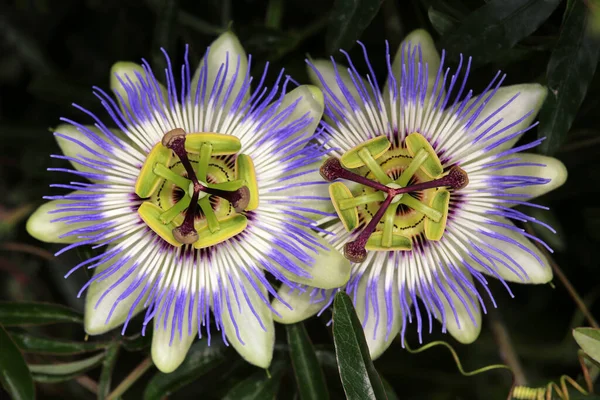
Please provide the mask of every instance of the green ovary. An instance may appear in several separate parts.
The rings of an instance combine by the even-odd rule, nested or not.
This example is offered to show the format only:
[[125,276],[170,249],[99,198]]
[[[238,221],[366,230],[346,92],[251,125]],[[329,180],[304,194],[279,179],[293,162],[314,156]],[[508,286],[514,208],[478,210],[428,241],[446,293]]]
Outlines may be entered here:
[[[445,173],[435,151],[422,135],[415,133],[407,136],[404,147],[393,148],[385,136],[381,136],[370,140],[346,152],[339,160],[346,170],[393,189],[407,188],[416,184],[421,184],[441,178]],[[438,186],[432,182],[426,189],[396,194],[380,220],[370,234],[365,249],[378,251],[407,250],[412,249],[412,239],[418,236],[422,236],[429,240],[440,240],[445,229],[447,218],[450,192],[443,186]],[[343,187],[342,182],[336,182],[331,185],[330,196],[335,206],[337,213],[347,230],[352,231],[362,222],[362,227],[366,227],[378,211],[389,194],[384,191],[363,184],[353,185],[352,190]]]
[[[420,191],[417,198],[411,196],[411,194],[404,194],[400,200],[400,204],[395,210],[393,221],[393,231],[410,238],[417,236],[424,232],[425,214],[414,209],[404,203],[410,202],[407,197],[426,205],[430,203],[437,190],[444,190],[437,188]],[[402,172],[410,165],[412,158],[406,149],[399,148],[388,150],[384,155],[377,159],[381,167],[392,180],[396,181]],[[378,210],[383,199],[381,201],[369,203],[358,207],[359,219],[367,223]],[[361,186],[352,193],[356,197],[367,195],[374,196],[374,193],[382,193],[370,187]],[[411,183],[425,182],[431,180],[423,171],[417,170],[413,176]],[[379,181],[367,167],[362,167],[356,172],[370,179]],[[376,231],[383,231],[385,217],[379,223]]]
[[[246,155],[234,154],[241,147],[237,138],[231,136],[212,133],[186,134],[185,152],[200,184],[206,188],[220,191],[217,197],[204,191],[199,192],[193,220],[193,226],[199,237],[192,245],[195,249],[209,247],[224,241],[242,232],[247,226],[245,211],[250,211],[258,206],[258,195],[254,167],[251,159]],[[191,212],[194,190],[194,183],[188,178],[186,169],[182,161],[169,149],[158,143],[149,155],[142,169],[136,185],[136,195],[146,198],[137,212],[151,230],[173,246],[179,247],[183,245],[173,234],[174,229],[185,224],[186,214]],[[251,200],[243,210],[236,210],[226,198],[227,194],[238,190],[245,185],[249,191]]]

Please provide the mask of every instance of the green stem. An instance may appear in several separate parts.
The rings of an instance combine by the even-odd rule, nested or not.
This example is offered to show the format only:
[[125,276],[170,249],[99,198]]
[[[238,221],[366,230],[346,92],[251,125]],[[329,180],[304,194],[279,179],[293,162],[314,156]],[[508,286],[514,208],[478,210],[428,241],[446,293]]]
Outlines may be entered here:
[[152,358],[147,357],[117,386],[106,398],[108,400],[115,400],[125,393],[146,371],[153,366]]
[[98,385],[97,398],[100,400],[105,399],[108,395],[110,391],[113,370],[115,365],[117,361],[119,351],[120,343],[118,342],[114,342],[107,348]]
[[[553,259],[547,249],[535,241],[536,245],[547,259],[555,274],[563,284],[577,306],[584,315],[592,327],[596,329],[600,329],[600,326],[589,310],[587,306],[581,297],[572,285],[557,263]],[[530,224],[525,224],[525,228],[528,233],[534,235],[534,232]]]
[[283,14],[283,10],[284,2],[283,0],[270,0],[268,4],[265,19],[265,27],[272,29],[279,30],[281,26],[281,22]]

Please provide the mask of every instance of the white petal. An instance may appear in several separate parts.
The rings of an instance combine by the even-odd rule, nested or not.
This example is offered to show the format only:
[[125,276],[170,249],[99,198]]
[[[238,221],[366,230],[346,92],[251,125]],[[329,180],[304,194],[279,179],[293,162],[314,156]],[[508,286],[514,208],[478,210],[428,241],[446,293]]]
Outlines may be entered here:
[[[105,155],[111,155],[91,140],[75,126],[68,124],[61,124],[54,129],[54,132],[68,137],[88,147],[93,151]],[[83,156],[95,160],[100,160],[98,156],[87,150],[79,144],[73,141],[60,136],[55,136],[57,142],[62,152],[66,156],[81,159]],[[99,139],[105,142],[110,146],[115,144],[110,142],[100,130],[93,126],[85,126],[94,133],[97,134]],[[76,170],[84,172],[92,172],[96,173],[99,171],[76,162],[70,161],[72,165]],[[123,140],[125,136],[122,131],[110,129],[113,134]],[[100,161],[106,162],[104,159]]]
[[[222,323],[229,342],[246,361],[261,368],[268,368],[272,359],[275,339],[274,324],[271,310],[263,301],[248,280],[242,277],[242,284],[246,290],[249,302],[245,297],[237,281],[235,288],[239,302],[239,307],[236,299],[236,295],[231,287],[225,289],[227,298],[222,303]],[[260,284],[259,289],[264,297],[269,298],[266,289]],[[261,324],[253,312],[253,308],[261,322]]]
[[[68,244],[82,241],[75,236],[60,237],[63,235],[77,229],[86,227],[97,223],[96,221],[68,224],[62,221],[50,222],[70,214],[65,212],[49,214],[50,212],[59,209],[58,205],[71,203],[69,201],[63,200],[52,200],[40,206],[28,219],[26,225],[27,232],[35,238],[41,241],[49,243],[63,243]],[[76,191],[72,194],[89,194],[89,192]]]
[[291,309],[279,299],[273,299],[272,304],[274,310],[279,316],[274,313],[273,318],[277,323],[290,324],[299,322],[311,317],[316,314],[326,305],[332,294],[332,290],[327,290],[323,295],[320,291],[312,299],[311,293],[317,289],[310,287],[306,287],[304,292],[300,293],[300,291],[291,289],[288,285],[282,284],[278,292],[281,299],[291,307]]
[[306,138],[314,133],[322,117],[324,109],[324,99],[322,91],[318,87],[311,85],[301,85],[285,95],[279,107],[278,112],[281,112],[298,101],[293,112],[279,126],[283,127],[308,115],[311,120],[310,124],[304,129],[295,135],[290,137],[291,140],[301,135]]
[[[520,84],[501,87],[488,102],[472,126],[476,127],[493,113],[508,102],[512,98],[518,94],[510,103],[486,122],[477,132],[483,132],[501,118],[502,122],[495,126],[491,132],[498,131],[520,119],[530,112],[531,114],[518,123],[492,139],[488,144],[498,141],[526,128],[532,123],[543,104],[547,95],[547,88],[538,84]],[[512,148],[522,135],[522,134],[498,146],[494,151],[501,151]],[[478,101],[479,95],[470,101]],[[489,96],[489,92],[485,97]],[[478,108],[474,106],[474,110]]]
[[[288,188],[272,192],[272,194],[278,198],[284,198],[292,201],[296,201],[298,207],[306,208],[328,213],[336,213],[333,205],[329,198],[329,186],[323,179],[319,171],[320,167],[325,159],[294,170],[289,174],[297,176],[281,181],[280,185]],[[305,211],[295,210],[298,214],[315,219],[323,218],[322,214]],[[308,197],[319,197],[323,200],[305,198]],[[294,200],[295,196],[306,197]],[[308,184],[316,181],[317,184]]]
[[[152,359],[157,368],[164,373],[169,373],[177,369],[184,360],[198,332],[197,319],[197,312],[193,309],[191,321],[188,317],[189,311],[189,300],[186,299],[186,306],[183,312],[182,326],[179,328],[177,320],[174,316],[176,301],[172,302],[169,313],[167,317],[167,328],[164,327],[164,320],[165,316],[162,315],[157,327],[156,321],[155,323],[152,340],[151,351]],[[159,309],[162,309],[162,302]]]
[[[511,259],[497,252],[491,251],[488,247],[484,248],[507,264],[516,271],[514,273],[511,269],[499,262],[495,261],[495,267],[493,268],[503,280],[520,283],[537,284],[549,282],[552,278],[553,274],[546,258],[531,241],[522,235],[510,229],[497,226],[486,226],[489,230],[496,232],[519,244],[520,246],[508,242],[503,240],[481,235],[482,240],[510,257]],[[471,265],[475,268],[494,277],[494,274],[489,272],[475,261],[471,261]],[[515,226],[512,222],[505,218],[490,218],[500,223]],[[482,260],[481,254],[474,249],[470,250]],[[515,263],[520,266],[522,270],[515,265]]]
[[[317,69],[322,78],[308,65],[307,71],[311,82],[322,90],[325,98],[331,97],[329,90],[345,107],[345,112],[351,112],[352,108],[344,93],[341,88],[336,76],[336,68],[342,83],[355,103],[359,105],[365,105],[353,80],[345,65],[337,64],[335,68],[330,60],[321,59],[311,60],[312,66]],[[369,94],[371,101],[375,97],[372,91],[370,84],[364,78],[360,77],[364,86]]]
[[[389,347],[400,330],[402,319],[400,314],[398,294],[393,276],[393,268],[388,268],[384,265],[381,274],[384,274],[383,270],[387,270],[387,275],[385,278],[378,273],[372,276],[366,276],[367,273],[361,278],[355,293],[351,293],[350,296],[355,299],[355,308],[358,316],[363,326],[365,336],[372,359],[376,359]],[[375,295],[377,300],[377,309],[375,306]],[[377,261],[382,261],[382,257],[379,257]],[[388,308],[390,312],[388,316]]]
[[[154,81],[152,77],[148,77],[143,67],[137,63],[121,61],[116,63],[111,67],[110,78],[110,85],[111,89],[115,94],[121,106],[121,107],[128,106],[130,100],[126,90],[121,81],[128,87],[134,87],[136,88],[141,85],[140,76],[144,81],[148,81],[151,87],[154,87]],[[164,100],[168,102],[168,94],[166,88],[161,83],[157,82],[162,94]],[[137,90],[139,93],[140,89]]]
[[[144,287],[143,283],[129,295],[120,301],[111,314],[111,310],[121,295],[134,281],[137,276],[135,271],[126,278],[113,289],[109,291],[112,285],[117,283],[128,271],[136,260],[132,260],[104,279],[99,279],[93,282],[88,289],[85,299],[84,328],[87,334],[92,335],[97,335],[102,334],[124,323],[133,305]],[[94,276],[105,270],[119,260],[114,258],[94,268]],[[145,308],[144,305],[147,295],[137,303],[131,315],[132,318]],[[111,249],[110,246],[107,251]],[[105,293],[107,294],[102,298]]]
[[[412,51],[416,46],[420,46],[422,61],[423,65],[427,63],[428,83],[428,89],[426,99],[429,99],[437,76],[441,61],[440,56],[435,46],[433,39],[429,33],[422,29],[417,29],[407,35],[398,48],[392,64],[392,72],[395,78],[397,84],[399,84],[403,66],[402,62],[404,49],[404,60],[408,60],[408,45],[410,45]],[[388,77],[383,92],[385,104],[389,107],[389,97],[390,99],[389,88],[390,81]],[[419,61],[419,55],[415,58]]]
[[312,237],[327,249],[316,248],[317,253],[311,251],[309,254],[315,260],[313,265],[305,269],[312,276],[308,277],[301,277],[290,272],[282,268],[280,269],[281,273],[291,280],[297,283],[324,289],[332,289],[340,287],[346,284],[350,277],[351,266],[349,261],[344,257],[342,253],[331,246],[328,242],[314,233]]
[[498,173],[505,176],[513,175],[514,176],[525,176],[536,177],[551,180],[544,184],[519,187],[508,189],[507,192],[527,195],[529,199],[537,197],[549,192],[563,185],[567,178],[567,170],[564,164],[559,160],[555,158],[536,154],[526,153],[519,153],[514,156],[510,156],[510,158],[518,158],[515,163],[527,163],[542,164],[546,166],[517,166],[499,170]]
[[[474,342],[480,334],[482,322],[482,318],[480,306],[477,298],[469,291],[462,290],[456,281],[452,277],[452,284],[456,291],[453,290],[443,278],[442,281],[445,286],[445,290],[452,304],[452,307],[445,294],[436,286],[435,288],[437,296],[442,302],[446,327],[449,333],[460,343],[467,344]],[[473,280],[469,273],[465,271],[464,275],[473,285]]]
[[[231,32],[226,32],[222,34],[211,44],[207,59],[203,57],[192,79],[191,86],[193,98],[195,98],[198,85],[199,78],[205,64],[208,71],[206,93],[207,101],[214,86],[216,78],[223,64],[223,69],[220,75],[220,82],[222,82],[222,78],[225,71],[225,64],[228,63],[228,70],[224,85],[225,92],[235,76],[235,83],[223,112],[226,113],[236,99],[245,80],[248,68],[248,61],[247,56],[241,44],[235,34]],[[244,96],[248,96],[250,92],[249,85]],[[238,63],[239,59],[239,69],[236,77],[235,73]]]

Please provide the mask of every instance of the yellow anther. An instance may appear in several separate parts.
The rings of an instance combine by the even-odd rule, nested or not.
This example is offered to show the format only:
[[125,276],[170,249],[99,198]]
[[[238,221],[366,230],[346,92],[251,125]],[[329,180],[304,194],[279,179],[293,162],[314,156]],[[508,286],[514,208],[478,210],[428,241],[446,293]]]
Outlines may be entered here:
[[432,209],[434,209],[442,214],[442,217],[437,221],[427,218],[425,219],[424,228],[425,235],[429,240],[436,241],[441,239],[445,230],[447,221],[450,193],[446,190],[440,190],[433,198],[430,205]]
[[329,194],[334,207],[342,223],[347,231],[352,231],[358,226],[358,212],[356,207],[342,209],[340,206],[340,201],[348,200],[354,198],[351,192],[342,182],[334,182],[329,187]]
[[250,200],[245,209],[247,211],[251,211],[257,208],[259,203],[258,184],[257,186],[256,174],[253,162],[251,158],[244,154],[239,154],[236,160],[235,167],[235,172],[236,180],[241,180],[249,190],[250,194]]
[[212,156],[235,154],[241,150],[241,143],[237,137],[229,134],[211,133],[191,133],[186,135],[185,149],[188,153],[199,154],[202,148],[203,144],[210,143],[212,146]]
[[199,239],[192,246],[197,249],[213,246],[226,240],[242,232],[247,227],[247,218],[239,213],[229,218],[219,221],[220,229],[212,233],[208,227],[198,230]]
[[136,181],[135,187],[134,189],[136,194],[141,198],[147,198],[151,196],[159,186],[159,185],[163,178],[162,178],[154,173],[154,169],[157,164],[166,166],[169,165],[172,155],[172,151],[164,146],[160,143],[158,143],[152,149],[143,165]]
[[358,168],[366,165],[358,153],[363,149],[367,149],[373,159],[376,159],[383,155],[392,145],[386,136],[378,136],[359,145],[344,153],[340,159],[341,164],[346,168]]
[[389,245],[384,246],[383,241],[383,232],[380,231],[372,233],[368,240],[366,244],[365,249],[373,251],[388,251],[393,250],[404,251],[412,249],[412,243],[411,239],[404,236],[398,233],[394,232],[392,233],[391,242]]
[[421,168],[430,178],[438,178],[443,172],[443,167],[435,151],[429,142],[419,133],[412,133],[405,138],[405,144],[411,156],[415,157],[422,148],[428,155],[427,159],[423,161]]

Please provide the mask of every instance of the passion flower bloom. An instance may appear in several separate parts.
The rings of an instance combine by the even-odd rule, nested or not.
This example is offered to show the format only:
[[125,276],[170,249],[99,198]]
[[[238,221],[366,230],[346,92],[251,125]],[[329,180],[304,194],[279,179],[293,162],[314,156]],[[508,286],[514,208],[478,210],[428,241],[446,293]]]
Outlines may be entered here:
[[[552,273],[547,261],[532,241],[542,242],[514,223],[541,223],[513,206],[538,207],[529,200],[563,185],[567,173],[562,163],[554,158],[523,152],[537,146],[541,140],[513,147],[522,135],[536,125],[533,121],[546,96],[546,88],[537,84],[522,84],[502,87],[505,76],[499,72],[479,96],[465,88],[472,62],[461,57],[456,72],[444,67],[444,52],[440,59],[430,35],[419,29],[405,39],[392,63],[388,48],[385,57],[389,76],[381,92],[365,47],[361,44],[368,73],[363,78],[345,51],[349,68],[324,60],[309,61],[309,72],[314,82],[322,88],[325,98],[325,141],[335,152],[320,168],[324,179],[330,181],[329,194],[338,217],[321,219],[321,227],[335,233],[330,242],[353,262],[351,277],[344,289],[352,297],[373,358],[379,356],[399,332],[404,337],[408,323],[415,322],[420,339],[425,328],[431,332],[433,317],[441,322],[442,328],[463,343],[470,343],[479,336],[484,305],[477,283],[494,299],[487,286],[487,275],[499,279],[511,293],[506,282],[537,284],[551,281]],[[283,316],[279,321],[289,323],[308,317],[330,303],[332,292],[309,287],[298,291],[284,286],[279,293],[293,308],[288,311],[277,298],[273,305]]]
[[94,89],[115,130],[90,111],[75,105],[95,123],[90,127],[65,118],[54,134],[64,155],[52,156],[72,162],[72,168],[50,168],[89,180],[51,186],[75,191],[65,195],[53,196],[33,214],[26,225],[31,235],[43,241],[69,244],[56,254],[84,245],[107,246],[104,252],[73,267],[70,273],[81,268],[93,269],[94,275],[80,293],[87,289],[85,304],[85,331],[96,336],[123,324],[123,334],[133,316],[146,308],[142,332],[152,323],[152,360],[161,371],[172,372],[183,360],[195,336],[211,335],[211,319],[224,338],[249,362],[266,369],[271,362],[274,343],[274,323],[269,295],[279,298],[265,273],[289,286],[306,284],[329,289],[345,284],[350,275],[350,263],[313,230],[311,217],[328,214],[320,210],[319,203],[328,204],[328,200],[303,194],[314,185],[323,186],[318,170],[324,147],[313,144],[324,107],[322,92],[314,86],[299,86],[285,95],[288,79],[281,73],[271,90],[264,86],[266,69],[255,89],[251,91],[250,61],[236,37],[226,32],[209,47],[196,71],[190,69],[187,47],[183,66],[174,67],[166,53],[165,87],[159,83],[146,60],[140,65],[127,62],[116,63],[112,69],[111,86],[117,101],[99,88]]

